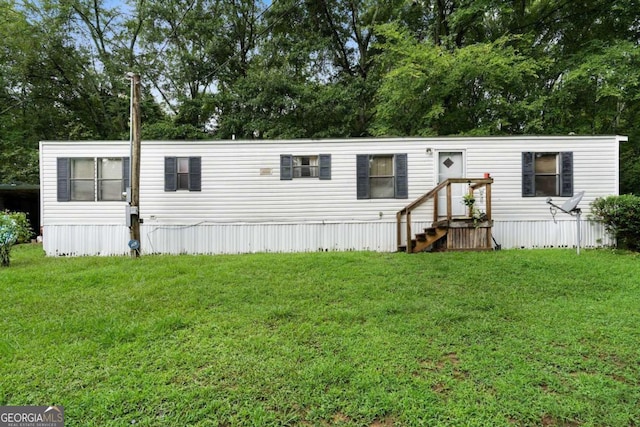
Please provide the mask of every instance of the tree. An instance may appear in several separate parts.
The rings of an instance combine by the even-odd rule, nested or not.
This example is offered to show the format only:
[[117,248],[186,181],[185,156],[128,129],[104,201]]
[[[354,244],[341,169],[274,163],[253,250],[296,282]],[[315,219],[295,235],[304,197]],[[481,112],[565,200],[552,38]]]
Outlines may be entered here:
[[377,135],[432,135],[522,133],[529,130],[528,126],[532,100],[528,97],[527,88],[535,78],[539,65],[517,52],[511,45],[511,39],[505,38],[492,42],[475,44],[450,51],[428,42],[419,42],[405,30],[396,25],[388,25],[379,29],[386,41],[380,47],[384,51],[383,62],[391,70],[384,76],[377,98],[376,116],[371,131]]
[[13,0],[0,0],[0,161],[0,181],[38,182],[37,147],[41,139],[123,139],[128,137],[129,82],[123,77],[128,70],[143,74],[143,137],[163,139],[239,138],[248,139],[351,137],[370,135],[627,133],[632,141],[621,148],[621,191],[640,193],[637,171],[640,163],[640,125],[635,119],[640,112],[637,15],[639,0],[586,0],[577,7],[567,0],[284,0],[270,1],[260,0],[130,0],[123,12],[106,0],[27,0],[19,5]]
[[[0,112],[0,182],[20,181],[31,183],[38,183],[38,141],[48,139],[119,139],[128,137],[129,117],[129,85],[124,74],[129,69],[135,56],[135,41],[139,29],[134,25],[129,26],[115,11],[104,6],[102,1],[76,0],[53,0],[27,1],[18,6],[11,0],[0,0],[1,19],[6,20],[0,28],[0,92],[3,108]],[[142,111],[149,123],[163,119],[164,115],[147,89]],[[130,43],[124,42],[130,36]]]

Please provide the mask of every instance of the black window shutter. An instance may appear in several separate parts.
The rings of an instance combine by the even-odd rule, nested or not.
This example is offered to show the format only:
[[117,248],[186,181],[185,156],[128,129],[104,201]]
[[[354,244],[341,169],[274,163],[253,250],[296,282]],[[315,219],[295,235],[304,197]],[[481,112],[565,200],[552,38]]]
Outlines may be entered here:
[[319,179],[324,180],[331,180],[331,154],[319,154]]
[[165,172],[165,180],[164,191],[177,191],[177,157],[165,157],[164,174]]
[[280,155],[280,180],[291,180],[293,177],[293,155]]
[[369,178],[369,155],[356,155],[356,166],[357,170],[356,173],[357,199],[370,199]]
[[569,197],[573,196],[573,152],[561,152],[561,168],[560,175],[561,179],[560,188],[561,194],[559,194],[563,197]]
[[70,158],[57,158],[57,201],[61,202],[70,200]]
[[535,156],[533,152],[522,152],[522,197],[530,197],[535,196],[535,166],[534,162]]
[[201,191],[201,157],[189,157],[189,191]]
[[407,154],[395,154],[395,197],[401,199],[408,198],[408,164]]
[[129,189],[130,185],[130,158],[128,157],[123,157],[122,160],[122,175],[123,187],[123,191],[124,193],[128,187]]

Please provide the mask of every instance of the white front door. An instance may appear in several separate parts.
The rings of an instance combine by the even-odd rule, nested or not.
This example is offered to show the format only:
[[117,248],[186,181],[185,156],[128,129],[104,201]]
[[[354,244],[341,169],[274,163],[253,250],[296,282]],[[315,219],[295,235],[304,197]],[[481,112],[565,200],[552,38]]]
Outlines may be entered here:
[[[464,163],[464,152],[460,151],[453,151],[449,152],[438,152],[438,184],[450,178],[460,178],[464,177],[465,170]],[[467,184],[452,184],[452,216],[466,216],[466,208],[463,202],[463,196],[468,192]],[[439,191],[438,200],[438,217],[445,217],[447,214],[446,189]]]

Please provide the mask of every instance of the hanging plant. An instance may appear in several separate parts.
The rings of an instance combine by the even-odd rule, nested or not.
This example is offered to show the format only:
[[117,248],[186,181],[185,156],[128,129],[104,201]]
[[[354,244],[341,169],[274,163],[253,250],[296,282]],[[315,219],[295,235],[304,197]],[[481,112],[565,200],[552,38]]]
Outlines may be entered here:
[[464,205],[472,209],[475,203],[475,198],[472,193],[468,193],[463,196],[463,200]]

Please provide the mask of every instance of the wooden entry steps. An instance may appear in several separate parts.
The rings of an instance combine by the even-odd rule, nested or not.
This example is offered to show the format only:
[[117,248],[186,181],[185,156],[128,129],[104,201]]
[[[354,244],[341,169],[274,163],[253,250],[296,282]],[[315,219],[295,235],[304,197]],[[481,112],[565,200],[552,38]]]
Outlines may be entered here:
[[[416,234],[414,239],[412,239],[412,252],[420,252],[424,251],[428,249],[441,239],[446,236],[447,232],[447,227],[430,227],[424,229],[424,232]],[[406,252],[407,250],[406,246],[400,246],[397,250]]]
[[[434,188],[397,212],[397,250],[412,253],[426,251],[479,251],[492,250],[492,233],[493,221],[491,217],[491,186],[493,179],[489,177],[483,178],[452,178],[440,183]],[[469,189],[468,193],[470,198],[474,198],[474,192],[482,187],[486,189],[485,212],[477,219],[466,217],[453,217],[452,212],[452,192],[450,187],[454,184],[467,184]],[[431,226],[413,236],[412,229],[412,211],[428,201],[432,201],[433,209],[433,221]],[[441,220],[438,215],[438,195],[440,191],[446,192],[446,217]],[[471,206],[468,210],[469,217],[479,212]]]
[[[440,221],[431,227],[424,229],[424,232],[416,233],[414,238],[411,241],[411,253],[427,251],[483,251],[492,250],[491,230],[493,225],[491,221],[474,222],[472,219],[464,218],[455,218],[450,221]],[[407,246],[399,246],[397,251],[407,252]]]

